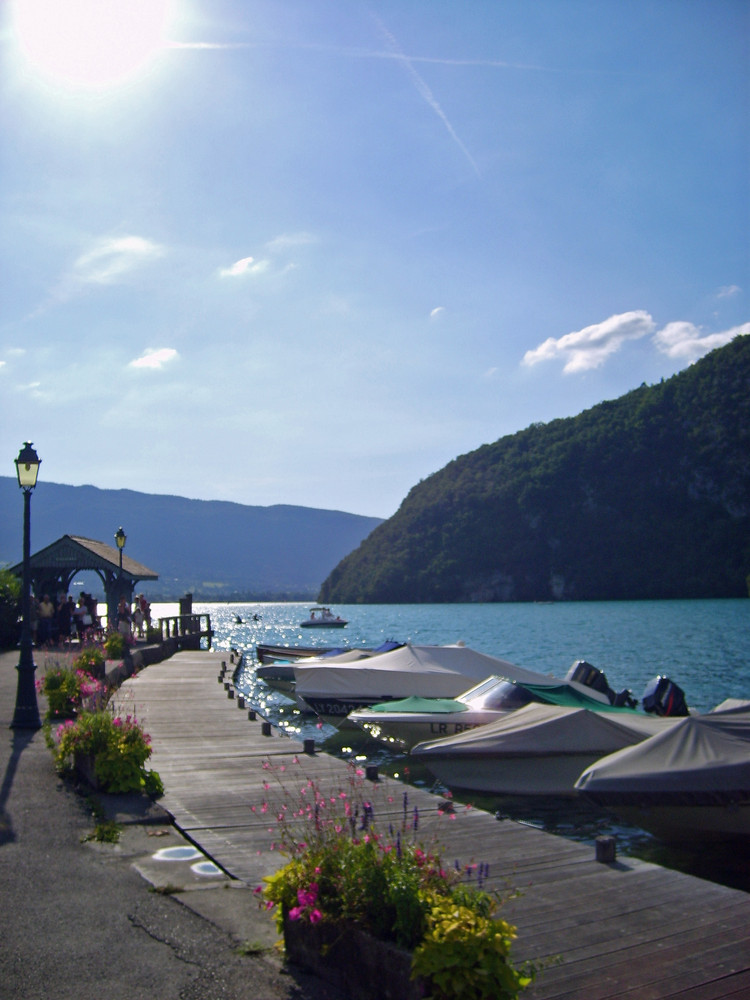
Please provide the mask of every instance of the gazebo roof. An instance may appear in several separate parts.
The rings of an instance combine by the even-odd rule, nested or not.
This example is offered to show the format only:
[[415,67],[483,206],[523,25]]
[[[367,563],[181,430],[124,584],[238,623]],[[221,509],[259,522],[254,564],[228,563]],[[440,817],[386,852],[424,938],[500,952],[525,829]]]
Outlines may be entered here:
[[[78,536],[64,535],[59,539],[31,556],[30,565],[32,572],[46,569],[55,570],[73,569],[77,571],[90,570],[101,570],[119,574],[120,562],[120,550],[103,542]],[[122,575],[133,580],[158,580],[157,573],[126,555],[122,552]],[[19,564],[11,570],[18,575],[22,572],[23,564]]]

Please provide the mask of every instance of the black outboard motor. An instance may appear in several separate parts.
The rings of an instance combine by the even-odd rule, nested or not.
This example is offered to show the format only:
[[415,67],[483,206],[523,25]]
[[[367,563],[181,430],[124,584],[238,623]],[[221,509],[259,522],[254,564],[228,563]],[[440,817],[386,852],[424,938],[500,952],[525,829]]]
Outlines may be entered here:
[[684,691],[667,677],[659,675],[649,682],[645,689],[641,700],[644,711],[650,714],[666,717],[678,717],[690,715],[685,698]]
[[606,696],[611,705],[618,707],[636,707],[637,703],[633,698],[630,691],[626,689],[618,693],[609,687],[605,673],[583,659],[574,662],[566,675],[566,680],[575,682],[590,688]]

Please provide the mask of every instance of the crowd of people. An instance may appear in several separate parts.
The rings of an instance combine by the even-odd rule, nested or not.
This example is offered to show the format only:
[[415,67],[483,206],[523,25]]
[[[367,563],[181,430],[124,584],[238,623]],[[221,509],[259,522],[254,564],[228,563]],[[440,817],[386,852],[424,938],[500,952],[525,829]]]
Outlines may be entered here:
[[[98,612],[98,601],[94,596],[82,591],[76,603],[72,595],[60,594],[55,602],[46,592],[40,600],[32,596],[31,621],[35,644],[40,647],[63,645],[76,639],[82,642],[91,639],[101,638],[103,631],[102,622]],[[116,622],[108,623],[127,638],[143,638],[151,622],[151,609],[148,601],[143,594],[138,594],[131,606],[125,598],[120,599],[117,611]]]

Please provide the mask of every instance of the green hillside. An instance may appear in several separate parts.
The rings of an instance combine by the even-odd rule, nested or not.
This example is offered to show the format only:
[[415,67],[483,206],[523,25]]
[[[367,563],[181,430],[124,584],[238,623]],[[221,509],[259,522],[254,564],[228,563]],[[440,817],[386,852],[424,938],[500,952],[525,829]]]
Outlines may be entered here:
[[603,402],[575,417],[533,426],[460,457],[412,489],[395,515],[378,527],[328,575],[319,594],[320,601],[342,603],[442,602],[735,597],[747,595],[746,578],[750,572],[750,337],[744,335],[673,377],[655,386],[643,386],[614,401]]

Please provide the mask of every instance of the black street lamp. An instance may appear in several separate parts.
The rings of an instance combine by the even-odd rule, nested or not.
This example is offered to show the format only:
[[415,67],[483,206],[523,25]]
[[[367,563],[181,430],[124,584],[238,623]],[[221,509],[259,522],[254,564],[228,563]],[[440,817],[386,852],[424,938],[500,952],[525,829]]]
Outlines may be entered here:
[[119,551],[119,576],[122,577],[123,559],[123,551],[126,541],[126,535],[121,525],[115,534],[116,545]]
[[22,627],[15,710],[11,727],[21,729],[40,729],[41,723],[38,708],[34,675],[36,670],[33,658],[33,640],[31,628],[30,561],[30,502],[31,494],[36,485],[40,461],[30,441],[26,443],[15,461],[19,486],[24,491],[23,579],[22,586]]

